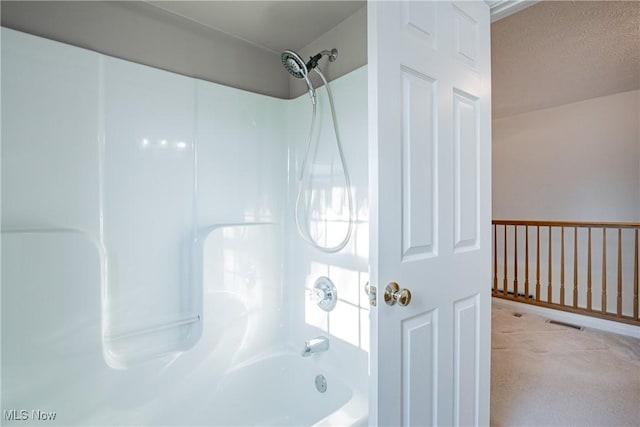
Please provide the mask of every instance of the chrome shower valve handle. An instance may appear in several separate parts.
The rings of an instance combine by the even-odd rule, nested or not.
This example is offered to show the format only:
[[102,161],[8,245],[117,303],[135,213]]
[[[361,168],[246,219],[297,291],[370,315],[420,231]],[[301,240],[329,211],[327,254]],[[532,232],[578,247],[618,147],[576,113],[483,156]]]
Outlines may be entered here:
[[311,289],[311,297],[321,309],[328,312],[334,309],[337,303],[337,289],[330,279],[324,276],[320,276],[315,282],[313,291]]

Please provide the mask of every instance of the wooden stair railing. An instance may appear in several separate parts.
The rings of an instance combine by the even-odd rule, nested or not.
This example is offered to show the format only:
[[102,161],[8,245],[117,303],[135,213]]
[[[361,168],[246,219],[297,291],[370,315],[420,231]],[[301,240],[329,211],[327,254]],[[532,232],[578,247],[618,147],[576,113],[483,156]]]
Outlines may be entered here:
[[[502,298],[640,326],[639,307],[639,266],[640,262],[639,245],[640,223],[537,221],[493,220],[493,297]],[[535,263],[535,272],[529,270]],[[568,267],[564,266],[568,257]],[[524,264],[524,270],[518,268]],[[573,249],[567,251],[566,246]]]

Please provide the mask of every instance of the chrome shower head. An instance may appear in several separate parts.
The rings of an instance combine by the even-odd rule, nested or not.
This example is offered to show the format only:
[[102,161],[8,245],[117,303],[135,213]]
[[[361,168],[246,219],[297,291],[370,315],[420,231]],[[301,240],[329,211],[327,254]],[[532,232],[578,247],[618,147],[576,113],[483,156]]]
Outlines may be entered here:
[[289,50],[285,50],[281,56],[281,60],[283,65],[288,72],[293,76],[297,78],[306,78],[308,74],[308,70],[306,65],[300,56],[296,52]]
[[325,50],[311,57],[306,64],[302,58],[297,52],[290,50],[285,50],[281,55],[281,61],[286,70],[292,75],[297,78],[306,79],[310,71],[318,66],[318,61],[324,56],[328,56],[330,62],[334,62],[337,58],[339,52],[335,48],[330,51]]
[[[285,50],[281,55],[281,61],[286,70],[294,77],[305,80],[309,91],[309,95],[314,106],[316,102],[315,90],[309,78],[309,71],[310,71],[318,67],[318,62],[322,57],[324,55],[328,56],[330,62],[334,62],[337,58],[338,53],[337,49],[333,49],[330,51],[326,50],[321,52],[310,58],[310,60],[305,64],[301,56],[297,52],[290,50]],[[315,72],[319,72],[317,68]]]

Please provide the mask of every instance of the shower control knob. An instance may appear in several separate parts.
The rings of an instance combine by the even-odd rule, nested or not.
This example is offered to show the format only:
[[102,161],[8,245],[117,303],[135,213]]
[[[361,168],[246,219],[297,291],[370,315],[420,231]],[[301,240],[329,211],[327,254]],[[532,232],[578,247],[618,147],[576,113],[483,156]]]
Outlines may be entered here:
[[394,282],[390,282],[385,288],[384,299],[387,305],[392,306],[396,304],[404,307],[410,304],[412,296],[410,290],[406,289],[401,289],[398,284]]

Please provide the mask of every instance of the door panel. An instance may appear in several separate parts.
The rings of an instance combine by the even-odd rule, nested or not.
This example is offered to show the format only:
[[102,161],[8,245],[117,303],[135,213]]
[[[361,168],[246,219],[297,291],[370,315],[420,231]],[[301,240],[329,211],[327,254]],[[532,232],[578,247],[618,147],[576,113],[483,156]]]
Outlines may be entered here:
[[402,395],[409,398],[403,399],[403,425],[423,426],[428,425],[435,425],[437,421],[437,378],[438,336],[437,319],[438,311],[434,310],[402,321],[402,352],[403,356],[402,363],[402,378],[403,386]]
[[478,70],[479,60],[479,46],[480,38],[478,21],[470,15],[463,11],[461,7],[454,4],[452,7],[454,27],[453,30],[455,55],[457,59],[469,66],[474,70]]
[[424,40],[421,40],[433,48],[437,48],[437,2],[406,1],[402,3],[402,30]]
[[[489,10],[484,2],[376,2],[369,2],[368,19],[371,251],[370,255],[372,284],[378,288],[378,304],[371,314],[371,366],[370,421],[371,425],[404,426],[449,425],[488,425],[490,334],[490,97]],[[384,288],[391,281],[413,292],[409,306],[387,305],[384,300]]]
[[479,412],[479,367],[477,362],[479,358],[479,329],[480,325],[479,316],[480,311],[478,305],[479,296],[475,295],[454,303],[454,362],[454,425],[470,426],[479,424],[478,416]]
[[478,240],[479,216],[478,193],[480,180],[478,174],[479,150],[480,138],[478,126],[479,120],[479,109],[477,105],[478,98],[466,93],[454,89],[453,95],[454,167],[454,214],[455,240],[454,247],[456,251],[468,249],[478,249]]
[[[435,215],[437,208],[435,181],[437,169],[435,124],[438,120],[435,116],[437,88],[434,84],[434,80],[414,70],[403,67],[401,71],[402,77],[402,173],[403,177],[402,194],[403,262],[426,257],[434,254],[436,232]],[[420,186],[411,186],[411,182],[422,182]]]

